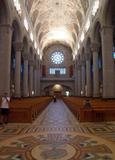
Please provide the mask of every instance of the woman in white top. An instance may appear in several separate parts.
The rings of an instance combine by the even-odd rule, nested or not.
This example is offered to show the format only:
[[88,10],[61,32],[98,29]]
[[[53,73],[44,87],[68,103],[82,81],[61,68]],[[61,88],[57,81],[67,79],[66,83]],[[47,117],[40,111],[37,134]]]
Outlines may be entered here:
[[9,98],[7,93],[4,93],[4,96],[2,97],[1,108],[1,123],[0,124],[4,124],[3,123],[7,124],[8,122],[10,109],[9,108],[10,96]]

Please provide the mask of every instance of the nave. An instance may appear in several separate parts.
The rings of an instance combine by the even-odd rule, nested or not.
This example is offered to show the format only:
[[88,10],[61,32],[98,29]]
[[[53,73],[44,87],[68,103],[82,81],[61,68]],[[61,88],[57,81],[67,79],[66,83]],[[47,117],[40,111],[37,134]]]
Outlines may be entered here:
[[58,99],[56,103],[52,101],[46,108],[31,125],[29,122],[28,124],[24,123],[10,123],[5,126],[0,128],[0,160],[58,160],[115,160],[115,122],[97,123],[79,123],[74,116],[70,111],[62,100]]

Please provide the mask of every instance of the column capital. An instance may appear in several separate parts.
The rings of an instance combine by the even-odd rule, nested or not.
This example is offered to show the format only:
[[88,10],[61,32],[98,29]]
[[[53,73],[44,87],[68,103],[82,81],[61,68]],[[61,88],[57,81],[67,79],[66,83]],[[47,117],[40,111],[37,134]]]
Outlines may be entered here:
[[21,51],[22,51],[23,45],[23,43],[21,42],[15,42],[13,43],[14,49],[16,52]]
[[23,58],[24,60],[28,60],[28,56],[29,58],[28,54],[23,54]]
[[101,28],[101,33],[105,33],[103,34],[108,33],[109,35],[108,30],[111,30],[113,32],[114,27],[111,25],[103,25]]
[[100,47],[99,43],[93,42],[91,45],[91,51],[94,52],[98,52],[99,51],[99,47]]
[[0,29],[1,27],[4,28],[8,28],[12,30],[12,26],[9,24],[0,24]]
[[113,25],[103,25],[101,28],[101,30],[106,29],[113,29],[114,28]]
[[91,56],[92,55],[88,52],[86,52],[85,57],[86,60],[90,60]]
[[30,66],[34,66],[35,64],[33,60],[31,59],[29,59],[29,64]]
[[81,64],[77,64],[77,69],[80,70],[81,68]]

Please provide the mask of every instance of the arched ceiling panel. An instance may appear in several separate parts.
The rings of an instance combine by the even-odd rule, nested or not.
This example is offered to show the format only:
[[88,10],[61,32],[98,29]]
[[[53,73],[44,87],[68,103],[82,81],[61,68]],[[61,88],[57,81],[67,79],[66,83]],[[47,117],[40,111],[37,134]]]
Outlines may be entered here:
[[68,45],[69,47],[73,47],[82,24],[88,8],[89,6],[89,0],[28,0],[28,8],[29,14],[32,20],[33,25],[36,33],[38,37],[37,38],[42,49],[49,44],[56,42],[69,44]]

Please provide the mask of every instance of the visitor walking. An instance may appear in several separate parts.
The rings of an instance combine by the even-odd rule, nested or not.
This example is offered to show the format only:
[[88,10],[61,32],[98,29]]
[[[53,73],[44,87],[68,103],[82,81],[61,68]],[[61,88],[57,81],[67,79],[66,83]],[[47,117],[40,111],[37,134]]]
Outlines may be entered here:
[[4,93],[3,97],[2,98],[0,112],[1,110],[0,123],[1,125],[5,123],[6,125],[8,123],[10,110],[9,108],[10,96],[9,98],[7,93]]

